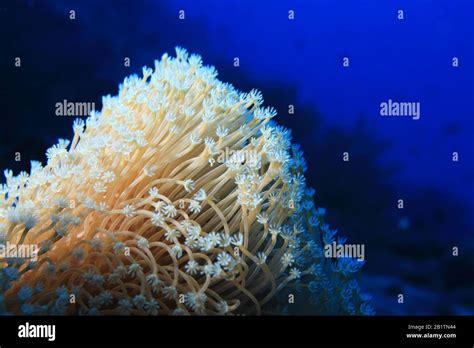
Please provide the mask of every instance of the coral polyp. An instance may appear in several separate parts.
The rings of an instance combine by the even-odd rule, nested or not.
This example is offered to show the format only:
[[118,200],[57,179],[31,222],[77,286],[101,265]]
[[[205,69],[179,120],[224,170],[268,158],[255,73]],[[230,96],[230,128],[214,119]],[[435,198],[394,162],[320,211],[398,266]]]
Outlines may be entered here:
[[33,162],[30,174],[5,172],[6,184],[0,187],[0,229],[3,240],[16,245],[38,245],[37,260],[3,259],[0,280],[4,296],[0,303],[4,312],[19,314],[60,314],[207,315],[276,313],[288,303],[287,292],[307,291],[315,314],[364,314],[372,312],[369,304],[364,301],[354,277],[362,263],[349,259],[333,260],[324,258],[323,245],[334,241],[335,233],[324,221],[324,209],[315,207],[313,199],[314,191],[306,186],[304,174],[306,166],[301,150],[291,143],[290,132],[270,120],[277,114],[273,108],[264,107],[261,93],[255,90],[245,93],[239,92],[232,85],[218,81],[215,68],[202,65],[201,57],[177,47],[175,59],[165,54],[153,69],[143,68],[143,77],[135,75],[126,78],[115,97],[104,97],[102,110],[91,114],[87,121],[75,120],[73,140],[62,140],[47,151],[47,165]]

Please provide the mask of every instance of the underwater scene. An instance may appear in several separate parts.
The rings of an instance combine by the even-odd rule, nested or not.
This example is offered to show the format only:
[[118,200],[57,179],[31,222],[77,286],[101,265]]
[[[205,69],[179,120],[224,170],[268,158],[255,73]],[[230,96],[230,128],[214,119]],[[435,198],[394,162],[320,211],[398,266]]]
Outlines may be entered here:
[[474,166],[473,1],[349,1],[152,0],[48,1],[1,1],[0,105],[2,112],[0,135],[0,315],[137,316],[215,315],[278,316],[297,315],[364,316],[449,315],[470,316],[474,315]]

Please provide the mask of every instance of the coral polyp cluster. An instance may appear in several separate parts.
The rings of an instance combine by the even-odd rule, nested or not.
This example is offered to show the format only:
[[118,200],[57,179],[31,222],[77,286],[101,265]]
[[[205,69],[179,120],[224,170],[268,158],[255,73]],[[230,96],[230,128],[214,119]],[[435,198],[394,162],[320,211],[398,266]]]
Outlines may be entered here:
[[33,162],[30,175],[23,172],[16,176],[6,170],[6,184],[0,187],[0,237],[12,244],[39,245],[37,261],[1,260],[0,282],[4,295],[0,302],[4,312],[30,314],[176,314],[254,314],[271,313],[278,301],[289,302],[277,295],[287,289],[302,289],[310,294],[315,313],[357,314],[370,312],[370,308],[360,295],[354,275],[362,264],[348,259],[333,260],[325,259],[322,251],[323,245],[334,241],[335,233],[324,222],[324,209],[315,207],[313,200],[314,191],[306,186],[304,174],[306,165],[299,147],[291,144],[290,132],[270,120],[277,114],[273,108],[263,107],[262,95],[256,89],[245,94],[216,79],[217,71],[212,67],[203,65],[200,57],[177,47],[175,58],[164,55],[154,69],[144,68],[142,78],[135,75],[126,78],[115,97],[104,97],[102,112],[93,112],[86,122],[75,120],[73,141],[62,140],[47,151],[47,165]]

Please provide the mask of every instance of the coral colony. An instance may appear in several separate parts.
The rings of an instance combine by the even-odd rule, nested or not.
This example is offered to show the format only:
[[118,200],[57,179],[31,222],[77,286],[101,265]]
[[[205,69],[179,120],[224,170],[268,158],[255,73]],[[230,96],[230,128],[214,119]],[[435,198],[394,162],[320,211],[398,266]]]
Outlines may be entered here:
[[262,95],[256,89],[245,94],[216,79],[215,67],[202,65],[201,57],[176,48],[176,59],[165,54],[153,69],[143,68],[143,78],[134,75],[125,79],[116,97],[104,96],[102,112],[92,112],[86,122],[75,120],[73,141],[62,140],[47,151],[47,165],[33,161],[30,175],[22,171],[17,177],[6,169],[6,184],[0,186],[0,236],[2,243],[38,245],[37,261],[17,258],[0,258],[0,312],[4,314],[161,315],[251,315],[292,313],[290,298],[312,304],[307,314],[374,314],[368,296],[361,293],[355,278],[363,262],[348,258],[329,259],[324,257],[323,246],[335,241],[335,232],[324,221],[324,208],[316,208],[313,202],[314,191],[305,185],[306,166],[299,146],[291,144],[290,132],[270,120],[277,114],[273,108],[262,107]]

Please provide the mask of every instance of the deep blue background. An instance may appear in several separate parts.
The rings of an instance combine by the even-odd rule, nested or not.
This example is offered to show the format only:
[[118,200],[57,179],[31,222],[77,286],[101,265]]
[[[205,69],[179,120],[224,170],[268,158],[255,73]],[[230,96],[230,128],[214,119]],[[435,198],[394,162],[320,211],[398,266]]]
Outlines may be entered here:
[[[177,44],[202,55],[205,63],[215,65],[221,79],[243,90],[261,89],[267,105],[274,105],[279,112],[277,121],[292,129],[295,142],[302,144],[309,165],[308,182],[317,189],[317,204],[328,209],[330,223],[353,243],[366,243],[367,263],[363,271],[363,288],[372,295],[377,314],[474,314],[474,247],[473,243],[474,175],[473,159],[474,73],[474,0],[362,1],[299,0],[261,1],[252,0],[100,1],[2,1],[0,7],[0,107],[2,119],[0,131],[0,169],[29,170],[29,159],[45,160],[44,151],[60,137],[71,137],[72,119],[55,117],[54,104],[63,100],[95,102],[100,110],[101,95],[116,94],[118,85],[127,74],[140,73],[142,65],[151,66],[165,52],[172,53]],[[385,118],[379,116],[379,104],[389,99],[421,103],[421,120]],[[452,151],[460,152],[460,162],[451,162]],[[22,57],[22,68],[14,68],[14,57]],[[350,163],[341,161],[343,151],[350,152]],[[342,67],[342,57],[350,57],[350,68]],[[396,201],[402,197],[406,208],[398,211]],[[460,67],[452,68],[452,57],[459,57]],[[452,257],[452,246],[459,246],[460,256]],[[288,104],[295,104],[295,115],[288,115]],[[186,20],[178,20],[178,10],[185,10]],[[404,10],[405,20],[397,20],[398,9]],[[295,10],[295,21],[288,20],[288,10]],[[233,57],[240,57],[240,68],[233,67]],[[16,151],[22,154],[22,162],[13,162]],[[397,304],[397,296],[404,293],[405,304]],[[124,57],[131,58],[131,67],[123,67]],[[76,20],[69,20],[69,10],[76,10]]]

